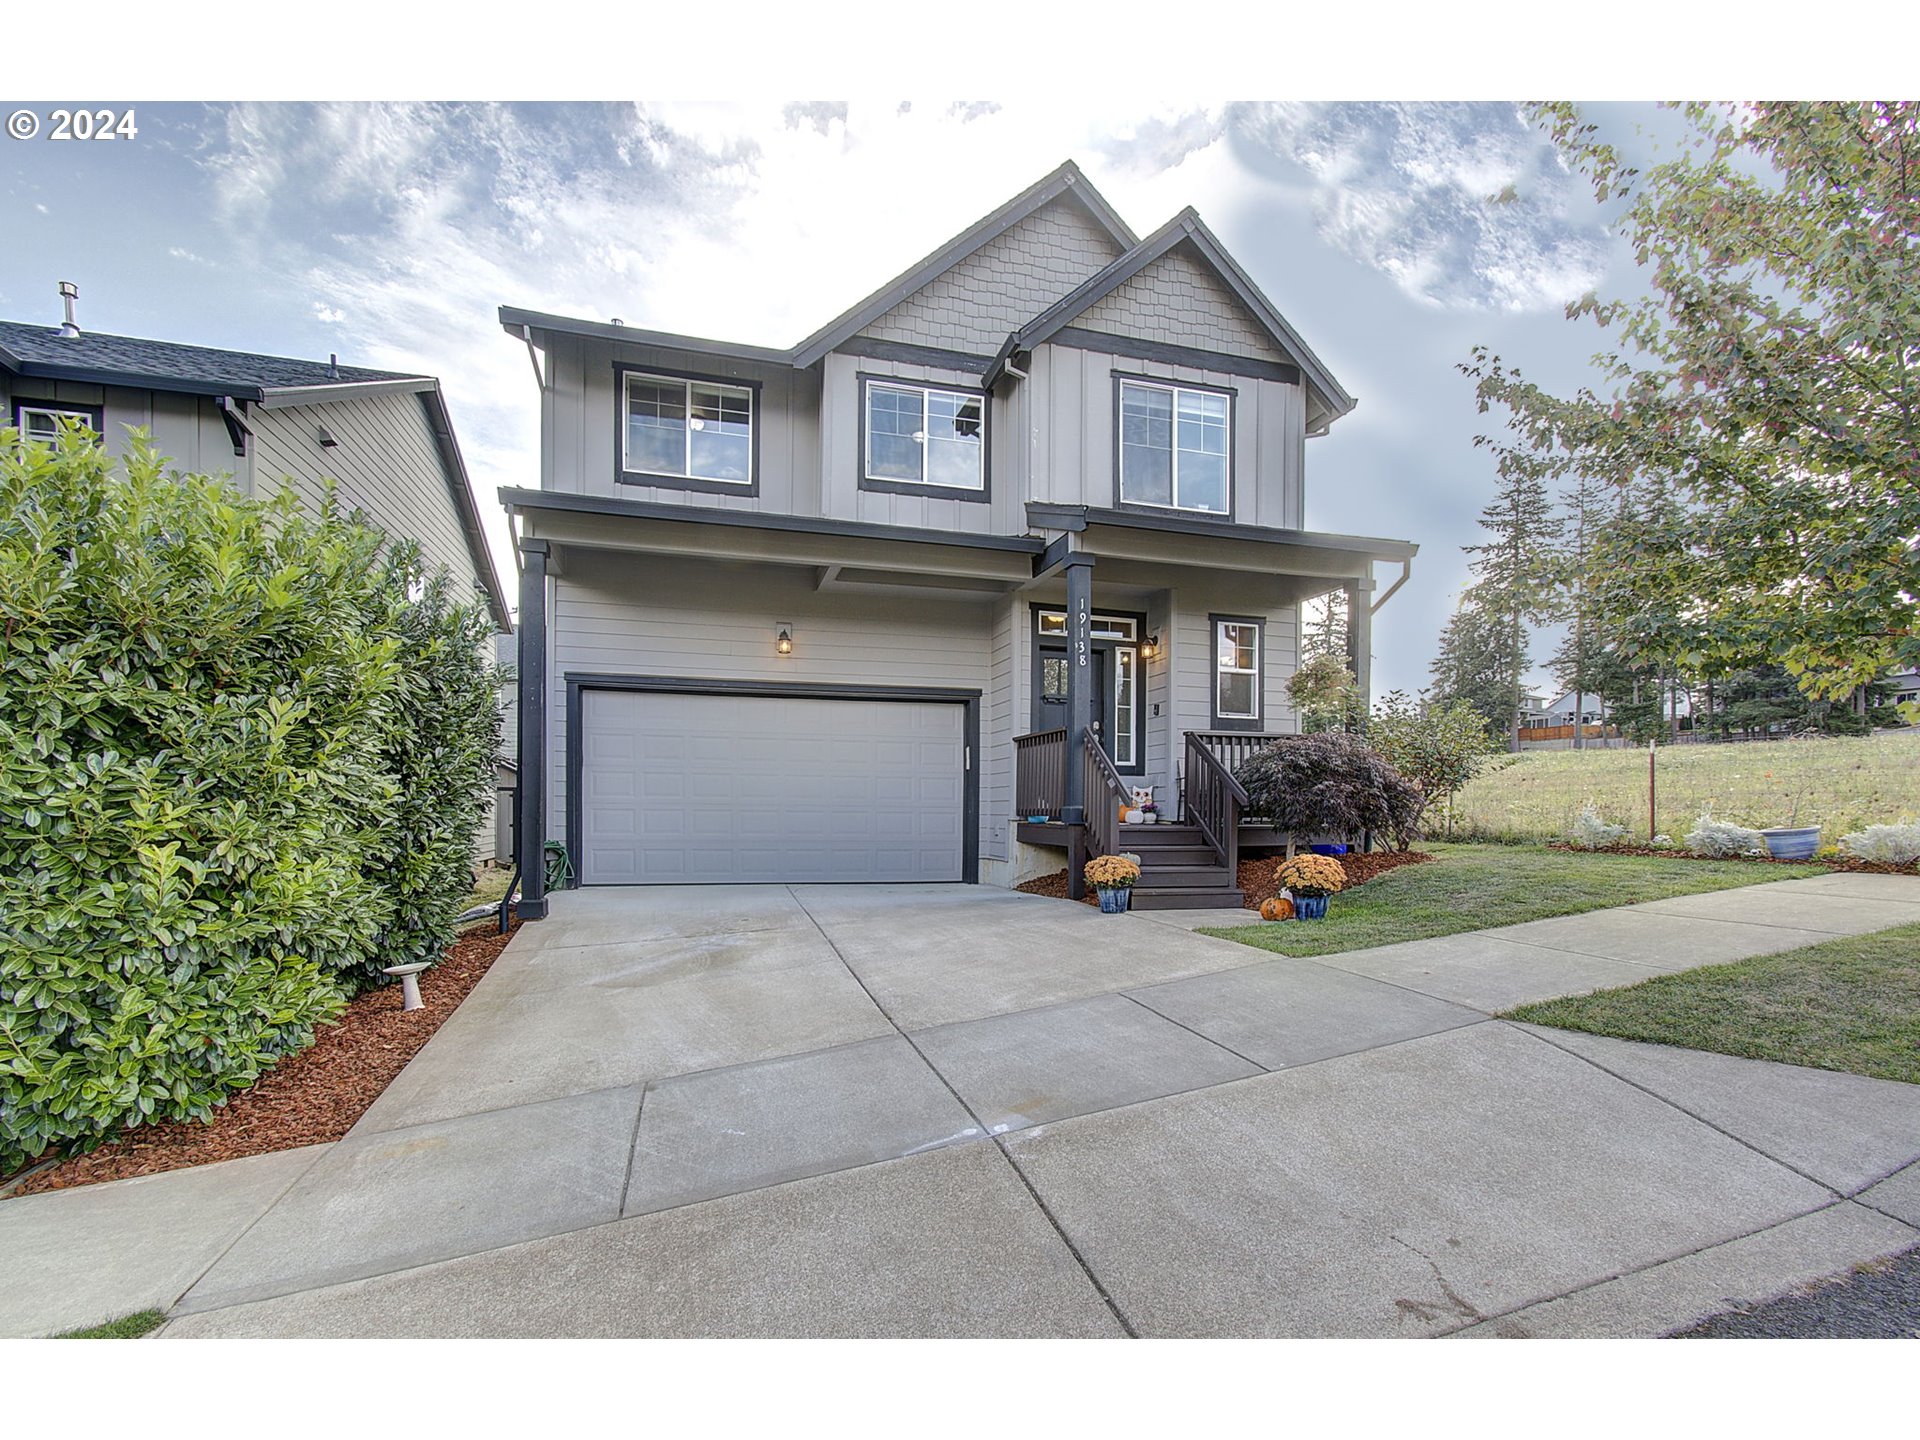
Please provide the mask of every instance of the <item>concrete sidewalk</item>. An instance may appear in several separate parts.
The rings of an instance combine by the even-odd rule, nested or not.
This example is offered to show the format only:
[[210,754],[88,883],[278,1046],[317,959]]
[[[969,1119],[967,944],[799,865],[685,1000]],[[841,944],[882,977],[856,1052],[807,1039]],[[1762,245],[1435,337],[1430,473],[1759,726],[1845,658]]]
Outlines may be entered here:
[[1120,916],[980,887],[763,887],[577,891],[555,897],[554,918],[523,930],[471,996],[346,1139],[329,1148],[0,1203],[0,1330],[39,1334],[157,1304],[174,1307],[166,1335],[1209,1335],[1654,1334],[1920,1241],[1920,1087],[1507,1024],[1488,1017],[1511,1006],[1920,919],[1920,879],[1839,874],[1308,960],[1275,957],[1150,915]]

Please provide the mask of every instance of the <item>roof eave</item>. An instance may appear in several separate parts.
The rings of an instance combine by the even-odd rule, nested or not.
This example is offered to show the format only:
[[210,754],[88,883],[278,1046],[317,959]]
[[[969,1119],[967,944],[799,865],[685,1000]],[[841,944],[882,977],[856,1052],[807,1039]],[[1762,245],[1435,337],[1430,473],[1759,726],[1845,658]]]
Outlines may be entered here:
[[497,315],[504,331],[519,340],[529,331],[574,335],[630,344],[779,365],[794,364],[794,351],[657,331],[606,322],[593,321],[501,305]]

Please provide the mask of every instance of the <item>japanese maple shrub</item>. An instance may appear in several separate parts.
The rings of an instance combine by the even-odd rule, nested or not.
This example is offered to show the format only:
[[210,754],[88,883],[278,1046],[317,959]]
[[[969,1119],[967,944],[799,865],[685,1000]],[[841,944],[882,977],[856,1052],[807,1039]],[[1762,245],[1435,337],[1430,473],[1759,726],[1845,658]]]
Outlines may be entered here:
[[1369,830],[1391,838],[1397,848],[1406,849],[1418,836],[1426,799],[1423,792],[1357,736],[1336,732],[1290,737],[1254,753],[1234,773],[1251,801],[1248,812],[1297,837],[1332,835],[1354,838]]

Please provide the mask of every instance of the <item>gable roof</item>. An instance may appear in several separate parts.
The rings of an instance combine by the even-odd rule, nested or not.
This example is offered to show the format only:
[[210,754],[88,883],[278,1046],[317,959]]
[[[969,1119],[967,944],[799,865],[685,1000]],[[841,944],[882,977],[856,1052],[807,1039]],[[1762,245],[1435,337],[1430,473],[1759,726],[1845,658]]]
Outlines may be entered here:
[[956,266],[987,243],[1065,194],[1078,201],[1124,252],[1137,246],[1137,237],[1070,159],[803,341],[792,351],[792,364],[802,368],[811,365],[942,274]]
[[1069,325],[1071,321],[1177,247],[1185,243],[1226,284],[1320,396],[1332,419],[1351,411],[1357,403],[1215,237],[1190,206],[1159,229],[1012,334],[984,376],[984,383],[989,389],[1002,377],[1013,354],[1044,343]]
[[241,352],[93,332],[64,337],[58,328],[0,320],[0,365],[20,375],[258,400],[275,389],[403,381],[429,382],[431,377],[346,366],[334,367],[325,362]]
[[276,408],[389,393],[418,393],[467,544],[497,627],[510,632],[512,622],[443,394],[435,377],[92,332],[64,336],[58,328],[0,320],[0,369],[23,377],[234,399]]

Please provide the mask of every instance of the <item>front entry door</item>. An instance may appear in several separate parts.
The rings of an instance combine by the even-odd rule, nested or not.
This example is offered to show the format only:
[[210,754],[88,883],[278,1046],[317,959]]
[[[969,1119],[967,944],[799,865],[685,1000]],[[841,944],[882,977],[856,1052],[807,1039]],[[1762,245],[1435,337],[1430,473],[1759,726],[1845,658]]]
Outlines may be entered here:
[[[1066,684],[1068,659],[1066,649],[1043,645],[1039,646],[1040,664],[1040,684],[1035,688],[1032,720],[1034,730],[1065,729],[1068,723]],[[1110,758],[1114,755],[1114,741],[1108,719],[1114,712],[1112,643],[1094,641],[1092,649],[1090,669],[1092,684],[1092,724]]]

